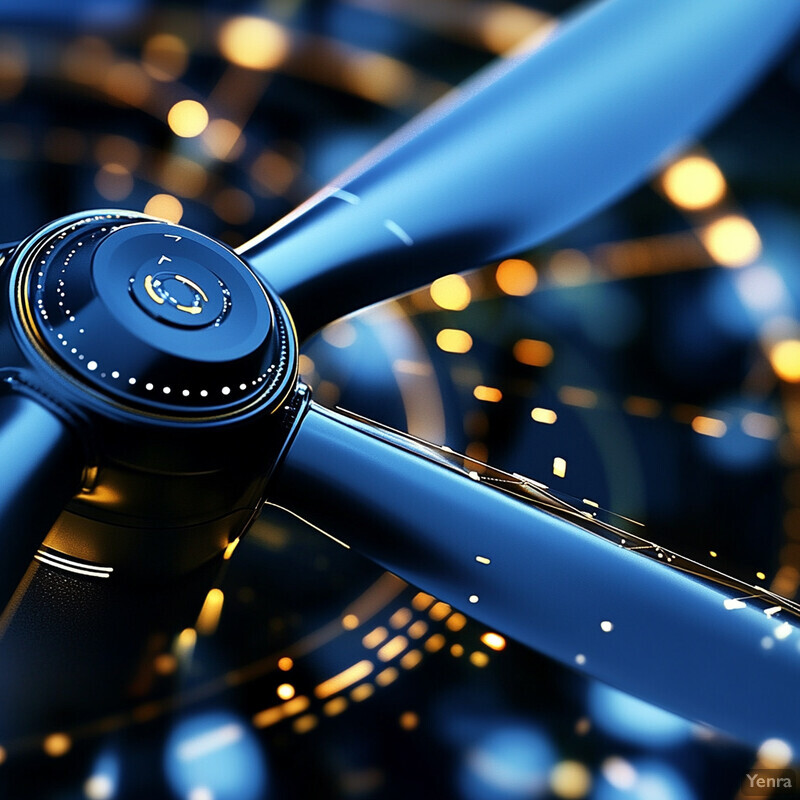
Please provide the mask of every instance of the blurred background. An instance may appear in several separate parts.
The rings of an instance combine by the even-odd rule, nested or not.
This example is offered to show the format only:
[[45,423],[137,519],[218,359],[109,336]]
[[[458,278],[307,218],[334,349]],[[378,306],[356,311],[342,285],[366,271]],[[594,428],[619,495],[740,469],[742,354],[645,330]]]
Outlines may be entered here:
[[[709,729],[686,722],[532,653],[275,512],[262,517],[231,559],[169,586],[102,586],[37,563],[0,644],[0,795],[6,798],[236,800],[276,798],[386,798],[666,800],[737,797],[749,767],[789,765],[794,754],[774,739],[755,752]],[[800,56],[794,51],[704,141],[693,143],[634,194],[539,249],[460,277],[456,275],[326,328],[305,347],[300,370],[320,403],[344,407],[547,484],[591,509],[601,507],[645,524],[647,538],[792,599],[800,584],[800,152]],[[237,2],[6,0],[0,8],[0,240],[14,242],[53,218],[87,208],[139,209],[239,245],[287,212],[453,85],[524,40],[545,37],[574,4],[560,0],[272,0]],[[798,714],[797,701],[788,695],[786,714]]]

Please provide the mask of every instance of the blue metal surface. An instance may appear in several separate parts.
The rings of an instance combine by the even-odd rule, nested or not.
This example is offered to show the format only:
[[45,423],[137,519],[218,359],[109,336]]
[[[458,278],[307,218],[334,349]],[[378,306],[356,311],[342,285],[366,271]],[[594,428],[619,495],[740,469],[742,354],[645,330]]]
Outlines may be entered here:
[[703,130],[746,89],[798,27],[800,6],[792,0],[729,2],[725,0],[675,0],[669,3],[644,3],[639,0],[607,0],[566,25],[542,49],[501,62],[444,99],[298,209],[238,251],[271,282],[293,310],[301,336],[346,313],[429,282],[443,274],[473,267],[540,242],[599,208],[642,180],[665,156]]
[[312,405],[272,487],[271,502],[296,514],[405,579],[485,623],[546,654],[675,713],[715,726],[753,745],[777,736],[800,748],[800,723],[796,714],[786,714],[800,666],[798,607],[791,601],[709,569],[645,540],[640,532],[625,532],[597,522],[591,513],[564,504],[529,480],[488,468],[367,421]]

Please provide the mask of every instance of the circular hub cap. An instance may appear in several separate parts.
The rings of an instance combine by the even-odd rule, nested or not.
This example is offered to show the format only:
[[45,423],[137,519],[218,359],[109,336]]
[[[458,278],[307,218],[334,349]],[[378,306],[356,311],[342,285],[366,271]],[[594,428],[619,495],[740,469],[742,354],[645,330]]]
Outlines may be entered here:
[[24,326],[40,352],[96,388],[127,403],[167,413],[172,409],[207,414],[228,413],[261,398],[285,379],[290,338],[287,321],[275,311],[279,304],[239,257],[219,243],[193,231],[137,215],[97,214],[48,228],[23,248],[16,284]]

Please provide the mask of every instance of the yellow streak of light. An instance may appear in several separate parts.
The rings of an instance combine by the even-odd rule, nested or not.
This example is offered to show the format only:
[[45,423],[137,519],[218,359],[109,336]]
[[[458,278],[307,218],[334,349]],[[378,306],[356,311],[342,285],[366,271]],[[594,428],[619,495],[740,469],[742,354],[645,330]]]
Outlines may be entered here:
[[343,616],[342,621],[342,627],[346,630],[353,630],[358,627],[360,623],[359,618],[354,614],[350,613]]
[[174,655],[179,659],[184,659],[192,655],[197,639],[197,631],[193,628],[186,628],[177,636],[174,642],[173,649]]
[[203,104],[194,100],[186,99],[177,102],[170,109],[167,115],[167,123],[175,135],[184,138],[192,138],[201,134],[206,128],[209,122],[208,112]]
[[465,331],[457,329],[446,328],[439,331],[436,337],[436,343],[439,348],[445,352],[454,353],[466,353],[473,347],[473,340],[470,334]]
[[388,632],[386,628],[382,626],[379,626],[374,629],[363,637],[362,643],[365,648],[370,649],[376,647],[384,641],[388,637]]
[[439,621],[445,618],[451,612],[451,607],[446,603],[439,601],[428,611],[429,615],[434,621]]
[[183,206],[177,198],[171,195],[159,193],[149,199],[144,208],[144,213],[175,223],[178,223],[183,215]]
[[725,422],[715,418],[700,415],[693,418],[691,425],[692,429],[699,434],[717,438],[724,436],[727,431],[727,426]]
[[424,646],[427,651],[432,653],[437,652],[443,648],[445,644],[445,638],[442,634],[436,633],[427,639]]
[[6,761],[7,757],[7,753],[4,747],[0,746],[0,764],[4,763]]
[[230,560],[234,552],[238,546],[241,538],[237,538],[228,544],[224,552],[223,557],[224,560]]
[[302,696],[297,696],[282,704],[264,710],[254,715],[253,720],[254,727],[261,728],[268,727],[286,718],[303,712],[309,707],[310,701],[308,697]]
[[296,733],[301,734],[311,731],[318,725],[318,718],[312,714],[307,714],[297,719],[293,724],[293,729]]
[[485,653],[481,651],[475,651],[470,654],[469,660],[472,664],[477,667],[482,668],[488,665],[489,661],[489,656]]
[[551,345],[543,341],[531,339],[520,339],[513,346],[513,356],[519,362],[526,365],[539,367],[543,367],[548,365],[552,362],[554,354]]
[[457,612],[448,618],[445,624],[450,631],[457,632],[463,629],[467,623],[467,618],[462,614]]
[[506,639],[501,635],[494,632],[486,632],[481,637],[481,642],[490,648],[496,651],[502,651],[506,646]]
[[500,289],[506,294],[512,296],[525,296],[533,292],[538,282],[538,275],[534,266],[528,261],[521,259],[507,259],[499,264],[495,273],[495,279]]
[[629,396],[624,400],[623,405],[624,410],[629,414],[643,417],[652,418],[656,417],[661,413],[662,409],[661,403],[653,399],[639,396]]
[[348,707],[348,702],[346,698],[340,696],[329,701],[323,706],[323,713],[327,716],[335,716],[343,712]]
[[67,734],[59,732],[48,735],[44,740],[42,744],[42,748],[47,755],[53,757],[59,757],[64,755],[72,748],[72,740]]
[[565,800],[579,800],[588,794],[592,786],[592,779],[591,772],[583,763],[572,760],[565,760],[555,765],[550,773],[549,780],[551,790],[556,796]]
[[473,391],[473,394],[476,399],[486,402],[497,402],[501,401],[503,396],[502,391],[496,388],[483,385],[477,385]]
[[289,671],[293,668],[294,664],[293,659],[285,656],[280,658],[278,662],[278,668],[282,671]]
[[389,685],[395,681],[398,677],[399,673],[397,669],[393,667],[390,667],[385,669],[376,676],[375,681],[379,686],[384,687]]
[[209,591],[200,612],[195,626],[199,634],[205,636],[213,635],[216,631],[218,626],[224,601],[224,594],[220,589],[214,588]]
[[544,424],[554,424],[557,420],[557,414],[553,410],[540,407],[536,407],[531,412],[531,418],[535,421]]
[[284,713],[282,705],[258,712],[253,718],[253,725],[258,728],[265,728],[277,723],[284,718]]
[[228,61],[238,66],[255,70],[266,70],[275,68],[283,62],[289,53],[290,47],[290,40],[286,31],[272,21],[260,17],[250,16],[237,16],[226,21],[219,31],[218,45],[222,54]]
[[412,613],[410,609],[404,607],[399,609],[390,617],[389,622],[390,626],[396,629],[402,628],[409,623],[412,617]]
[[495,53],[500,54],[521,45],[531,49],[540,43],[554,28],[557,23],[549,14],[528,8],[518,4],[509,2],[496,2],[486,5],[478,32],[484,46]]
[[408,647],[408,639],[404,636],[398,635],[382,646],[377,652],[378,659],[385,662],[390,661],[402,652]]
[[699,155],[692,155],[679,160],[666,169],[661,178],[662,188],[669,199],[676,205],[688,210],[698,210],[708,208],[716,204],[724,197],[726,190],[725,178],[717,165],[707,158]]
[[764,572],[760,571],[756,572],[756,577],[761,580],[765,580],[766,576]]
[[711,257],[720,264],[729,267],[741,267],[754,261],[761,254],[761,240],[754,226],[746,219],[737,215],[728,215],[713,222],[699,232],[702,242]]
[[453,644],[450,649],[450,652],[453,657],[461,657],[464,652],[464,647],[460,644]]
[[561,457],[555,457],[553,461],[553,466],[552,470],[554,475],[561,478],[565,477],[567,467],[567,463],[565,459]]
[[562,386],[558,392],[558,397],[564,404],[584,408],[595,408],[598,403],[598,395],[594,391],[578,387],[570,386]]
[[318,685],[315,689],[315,695],[320,699],[324,699],[336,693],[345,689],[366,677],[372,673],[374,669],[372,662],[365,659],[353,665]]
[[401,106],[413,97],[415,86],[414,72],[403,62],[380,53],[359,53],[344,61],[343,82],[351,92],[372,101],[392,106]]
[[432,299],[440,308],[457,311],[465,309],[469,304],[472,298],[471,291],[466,281],[461,275],[451,274],[440,278],[433,282],[429,290]]
[[294,697],[296,692],[294,686],[288,683],[284,683],[277,686],[276,693],[279,698],[285,701],[290,700]]
[[142,65],[149,76],[156,80],[164,82],[178,79],[185,71],[188,61],[188,49],[186,44],[180,37],[167,33],[159,33],[148,38],[144,43],[142,55]]
[[800,340],[788,339],[774,343],[769,352],[769,360],[776,374],[781,380],[792,383],[800,382]]
[[375,690],[373,685],[369,683],[364,683],[354,688],[350,693],[351,700],[355,702],[360,702],[368,698],[373,695]]
[[407,670],[413,669],[415,667],[422,661],[423,655],[420,650],[411,650],[400,659],[400,663],[401,667]]
[[407,632],[410,637],[414,639],[419,639],[427,632],[428,626],[426,622],[422,620],[418,620],[409,627]]
[[412,600],[412,605],[417,611],[422,611],[428,608],[434,599],[432,595],[422,592],[418,592]]

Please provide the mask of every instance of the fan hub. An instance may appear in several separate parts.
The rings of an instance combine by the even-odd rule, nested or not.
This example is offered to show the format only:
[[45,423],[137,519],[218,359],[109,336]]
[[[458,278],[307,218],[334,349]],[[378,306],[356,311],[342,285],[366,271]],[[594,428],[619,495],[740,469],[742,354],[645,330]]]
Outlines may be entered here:
[[16,248],[2,277],[7,286],[7,303],[0,307],[0,353],[5,387],[31,395],[75,428],[85,447],[83,491],[72,499],[47,538],[48,546],[67,555],[156,574],[173,574],[195,566],[219,553],[245,529],[263,502],[268,478],[279,461],[307,399],[297,380],[297,347],[292,322],[281,299],[238,256],[219,242],[185,228],[133,212],[98,211],[60,219],[33,234]]
[[23,248],[15,282],[22,326],[40,354],[79,381],[125,405],[163,415],[185,414],[226,415],[265,399],[285,375],[289,334],[285,319],[278,319],[279,303],[239,257],[218,242],[186,228],[128,213],[87,215],[51,226]]

